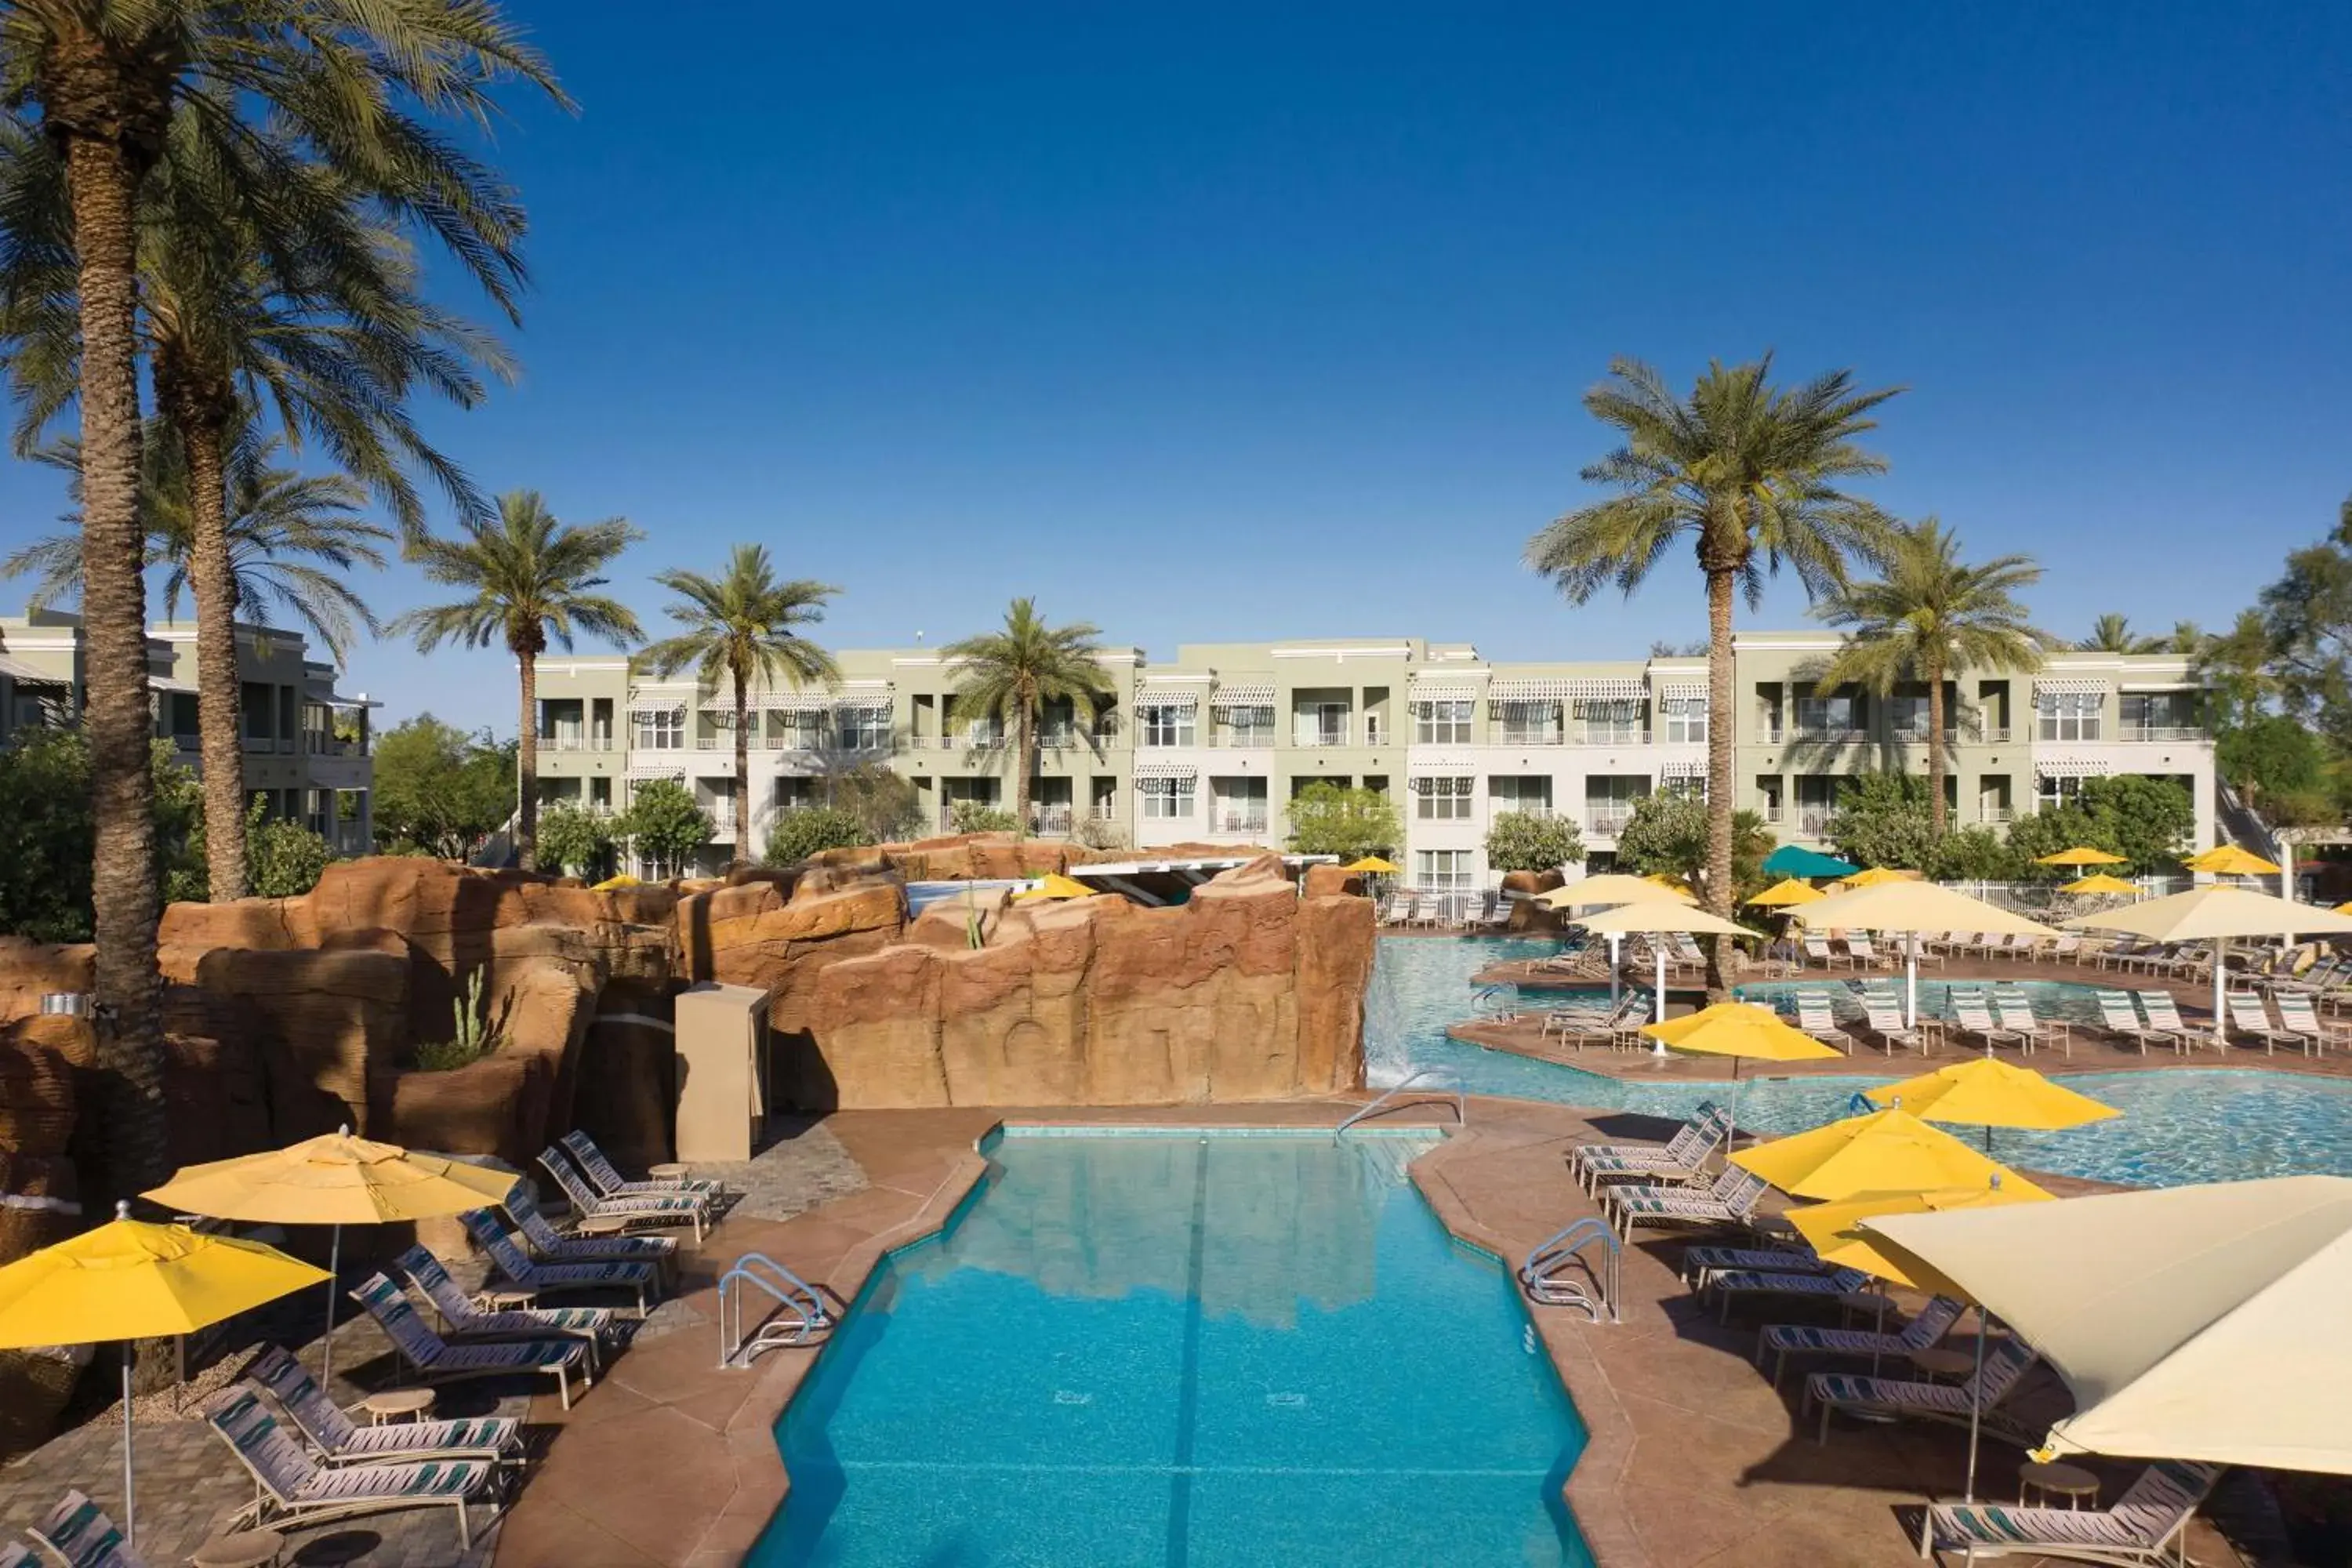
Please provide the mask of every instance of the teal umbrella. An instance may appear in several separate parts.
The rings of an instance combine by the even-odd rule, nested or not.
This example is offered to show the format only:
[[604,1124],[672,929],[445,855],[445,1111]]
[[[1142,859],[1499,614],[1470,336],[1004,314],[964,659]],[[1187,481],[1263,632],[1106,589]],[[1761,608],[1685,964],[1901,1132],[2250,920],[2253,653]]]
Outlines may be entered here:
[[1784,845],[1778,848],[1762,863],[1763,875],[1777,878],[1793,877],[1802,879],[1842,878],[1853,875],[1862,868],[1835,857],[1793,845]]

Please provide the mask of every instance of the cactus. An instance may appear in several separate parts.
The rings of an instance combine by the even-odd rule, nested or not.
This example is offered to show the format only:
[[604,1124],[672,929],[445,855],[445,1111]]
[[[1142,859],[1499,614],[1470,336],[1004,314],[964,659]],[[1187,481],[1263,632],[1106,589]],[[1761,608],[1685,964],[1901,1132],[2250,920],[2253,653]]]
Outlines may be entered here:
[[431,1071],[448,1070],[467,1065],[494,1052],[499,1045],[497,1032],[491,1024],[484,996],[485,971],[478,967],[472,973],[462,994],[452,1001],[453,1034],[449,1040],[419,1045],[415,1054],[419,1069]]

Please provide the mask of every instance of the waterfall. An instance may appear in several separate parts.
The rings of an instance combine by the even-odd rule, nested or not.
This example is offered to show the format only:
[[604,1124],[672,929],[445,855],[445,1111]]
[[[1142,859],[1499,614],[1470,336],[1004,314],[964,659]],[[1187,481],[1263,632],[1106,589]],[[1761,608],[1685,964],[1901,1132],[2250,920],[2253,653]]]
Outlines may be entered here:
[[1398,940],[1381,940],[1377,946],[1374,970],[1366,994],[1363,1049],[1367,1086],[1377,1089],[1392,1087],[1410,1071],[1411,1048],[1410,1031],[1399,973]]

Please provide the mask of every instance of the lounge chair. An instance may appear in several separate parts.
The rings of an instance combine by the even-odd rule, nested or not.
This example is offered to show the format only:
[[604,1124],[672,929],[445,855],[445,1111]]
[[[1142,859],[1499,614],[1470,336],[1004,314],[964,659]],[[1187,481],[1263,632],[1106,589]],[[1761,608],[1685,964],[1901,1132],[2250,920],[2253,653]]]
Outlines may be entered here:
[[1997,986],[1992,993],[1992,1004],[2000,1026],[2025,1034],[2031,1049],[2055,1043],[2071,1060],[2071,1026],[2064,1019],[2042,1019],[2036,1012],[2028,994],[2015,986]]
[[1699,1293],[1713,1296],[1719,1305],[1719,1321],[1727,1322],[1735,1301],[1749,1299],[1806,1300],[1833,1303],[1847,1316],[1858,1311],[1867,1312],[1874,1321],[1881,1321],[1894,1302],[1882,1291],[1873,1289],[1874,1278],[1857,1269],[1841,1268],[1826,1273],[1789,1272],[1779,1270],[1733,1269],[1713,1273]]
[[[0,1543],[0,1568],[37,1568],[27,1547],[17,1543]],[[110,1560],[110,1568],[125,1568],[126,1560],[118,1552]]]
[[719,1183],[680,1176],[631,1181],[624,1178],[585,1131],[576,1130],[560,1139],[561,1146],[571,1154],[598,1193],[608,1197],[636,1194],[696,1193],[714,1202],[723,1194]]
[[2084,952],[2084,940],[2076,935],[2066,932],[2051,941],[2049,951],[2042,956],[2049,963],[2079,963]]
[[700,1194],[683,1192],[602,1195],[590,1186],[556,1146],[551,1145],[538,1156],[538,1163],[562,1190],[576,1221],[589,1218],[616,1220],[627,1226],[662,1227],[692,1226],[698,1246],[710,1219],[709,1200]]
[[2341,971],[2340,963],[2334,955],[2323,957],[2299,970],[2292,970],[2266,976],[2261,987],[2273,994],[2294,994],[2310,997],[2330,987]]
[[1767,1351],[1774,1354],[1773,1384],[1778,1388],[1790,1356],[1804,1354],[1903,1357],[1939,1343],[1963,1314],[1963,1303],[1952,1297],[1937,1296],[1898,1332],[1823,1328],[1808,1325],[1784,1324],[1766,1326],[1759,1333],[1756,1360],[1760,1369]]
[[1920,1557],[1940,1563],[1944,1552],[1959,1553],[1971,1562],[2003,1556],[2022,1556],[2114,1565],[2117,1568],[2160,1568],[2186,1561],[2184,1530],[2218,1482],[2222,1466],[2163,1460],[2146,1469],[2110,1510],[2031,1508],[1986,1503],[1929,1506],[1925,1512],[1920,1542]]
[[1994,1022],[1984,994],[1953,991],[1948,999],[1958,1031],[1963,1037],[1983,1038],[1989,1050],[2000,1044],[2014,1045],[2022,1049],[2031,1049],[2032,1037],[2016,1029],[2004,1027]]
[[1822,1276],[1833,1271],[1832,1266],[1822,1263],[1810,1247],[1792,1246],[1754,1247],[1700,1246],[1686,1247],[1678,1261],[1679,1276],[1686,1287],[1704,1291],[1715,1275],[1730,1272],[1780,1273]]
[[2251,993],[2231,992],[2225,997],[2230,1029],[2237,1037],[2263,1043],[2267,1054],[2274,1055],[2277,1045],[2281,1042],[2304,1048],[2307,1056],[2315,1037],[2286,1027],[2281,1027],[2273,1024],[2260,996]]
[[1825,993],[1800,991],[1795,995],[1799,1029],[1814,1039],[1851,1055],[1854,1037],[1835,1025],[1831,1000]]
[[539,1209],[529,1183],[517,1182],[499,1205],[518,1226],[530,1251],[539,1258],[553,1263],[615,1262],[648,1262],[674,1268],[677,1245],[675,1237],[639,1235],[588,1237],[561,1235]]
[[536,1308],[483,1310],[467,1298],[435,1255],[419,1245],[394,1260],[393,1267],[430,1300],[441,1321],[441,1334],[456,1342],[552,1340],[577,1342],[586,1348],[591,1369],[600,1369],[605,1340],[613,1329],[614,1313],[605,1308]]
[[1917,1048],[1925,1055],[1930,1051],[1930,1042],[1927,1033],[1904,1024],[1899,1005],[1865,994],[1864,1000],[1865,1016],[1869,1028],[1878,1035],[1890,1056],[1896,1046]]
[[[1839,1410],[1864,1415],[1924,1419],[1967,1425],[1973,1406],[1990,1418],[2039,1356],[2030,1347],[2012,1338],[1988,1351],[1980,1372],[1959,1384],[1816,1373],[1808,1377],[1804,1400],[1806,1415],[1817,1405],[1822,1411],[1817,1441],[1826,1442],[1831,1415]],[[1988,1421],[1986,1430],[1996,1430],[1996,1424]],[[2014,1431],[2014,1423],[2001,1423],[2002,1426]],[[2039,1444],[2039,1433],[2028,1441]]]
[[1705,1192],[1679,1186],[1647,1184],[1604,1188],[1599,1194],[1604,1219],[1625,1238],[1638,1227],[1717,1227],[1747,1226],[1769,1185],[1759,1176],[1735,1166],[1725,1169]]
[[261,1388],[285,1411],[328,1466],[440,1459],[519,1464],[524,1459],[519,1420],[497,1417],[405,1421],[360,1426],[334,1404],[292,1354],[275,1345],[266,1348],[247,1368],[247,1381]]
[[1801,951],[1804,957],[1825,969],[1832,968],[1842,963],[1851,968],[1853,962],[1850,956],[1835,952],[1831,947],[1827,934],[1807,931],[1801,940]]
[[2103,989],[2097,993],[2102,1026],[2109,1034],[2137,1046],[2143,1057],[2150,1041],[2179,1048],[2182,1043],[2179,1035],[2147,1026],[2135,1011],[2130,992]]
[[[145,1568],[144,1561],[130,1550],[119,1527],[92,1500],[78,1489],[70,1489],[40,1524],[27,1531],[32,1540],[52,1553],[69,1568]],[[16,1564],[29,1564],[30,1554],[16,1547]],[[0,1552],[0,1568],[11,1568],[7,1556]]]
[[2121,972],[2129,968],[2138,955],[2147,951],[2150,945],[2139,939],[2126,937],[2097,952],[2094,956],[2094,966],[2100,969],[2112,967]]
[[459,1215],[461,1222],[488,1258],[498,1275],[518,1290],[530,1295],[572,1293],[586,1290],[619,1289],[635,1293],[638,1317],[644,1318],[656,1291],[657,1269],[654,1264],[616,1262],[561,1264],[539,1263],[529,1258],[487,1209],[477,1209]]
[[1844,941],[1849,958],[1855,967],[1878,967],[1882,961],[1876,952],[1872,940],[1867,933],[1858,931],[1846,934]]
[[2201,1043],[2190,1031],[2179,1016],[2175,1000],[2168,992],[2143,991],[2134,994],[2151,1027],[2175,1036],[2183,1053]]
[[1697,1180],[1706,1162],[1728,1131],[1728,1114],[1710,1103],[1702,1103],[1665,1144],[1592,1144],[1573,1148],[1569,1156],[1570,1174],[1588,1192],[1602,1181],[1641,1180],[1660,1182]]
[[471,1521],[467,1504],[490,1492],[499,1473],[496,1465],[470,1460],[440,1460],[324,1468],[314,1463],[265,1407],[257,1390],[241,1384],[224,1390],[205,1406],[205,1419],[235,1452],[257,1482],[257,1499],[236,1517],[258,1528],[283,1525],[299,1528],[331,1520],[427,1507],[455,1507],[463,1549],[470,1550]]
[[439,1383],[530,1373],[554,1377],[563,1409],[571,1408],[571,1379],[577,1373],[584,1389],[593,1386],[584,1351],[578,1343],[545,1341],[452,1345],[426,1327],[399,1288],[386,1276],[378,1272],[352,1292],[393,1342],[399,1356],[420,1382]]
[[2347,1037],[2347,1026],[2320,1018],[2309,995],[2285,993],[2273,994],[2273,1001],[2280,1019],[2287,1029],[2308,1038],[2307,1053],[2323,1055],[2329,1043],[2343,1047]]

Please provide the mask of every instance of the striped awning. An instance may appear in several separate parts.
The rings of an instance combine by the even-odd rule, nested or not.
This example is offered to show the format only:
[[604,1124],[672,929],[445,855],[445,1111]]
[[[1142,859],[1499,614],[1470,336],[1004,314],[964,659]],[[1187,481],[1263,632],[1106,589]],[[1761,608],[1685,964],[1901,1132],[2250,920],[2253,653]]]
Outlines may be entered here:
[[5,654],[0,654],[0,676],[5,676],[18,684],[71,685],[70,678],[46,672],[26,661]]
[[1670,759],[1660,763],[1659,775],[1663,778],[1674,779],[1704,778],[1706,773],[1706,762],[1697,759]]
[[1273,706],[1276,700],[1276,690],[1272,682],[1255,683],[1220,684],[1212,699],[1213,708],[1254,708]]
[[1133,776],[1139,780],[1179,780],[1194,778],[1200,773],[1197,764],[1169,762],[1153,762],[1136,764]]
[[669,715],[682,717],[688,705],[682,697],[646,696],[631,698],[629,711],[635,715]]
[[1429,794],[1433,783],[1442,781],[1457,783],[1462,785],[1468,785],[1472,780],[1472,775],[1455,772],[1434,772],[1409,777],[1408,788],[1414,794]]
[[2111,762],[2106,758],[2079,756],[2068,757],[2037,758],[2032,764],[2039,775],[2048,778],[2075,778],[2107,774],[2111,770]]
[[2113,689],[2114,681],[2108,678],[2085,676],[2037,676],[2033,683],[2036,693],[2070,694],[2104,694]]
[[1181,688],[1148,686],[1139,689],[1135,700],[1137,709],[1192,710],[1198,706],[1202,695],[1197,689]]
[[814,712],[829,710],[835,703],[835,694],[823,690],[813,691],[769,689],[757,693],[756,703],[761,710],[782,712]]
[[1677,680],[1656,684],[1652,688],[1654,698],[1661,701],[1706,703],[1709,697],[1708,686],[1703,681],[1696,682]]
[[1409,702],[1466,700],[1477,699],[1486,690],[1486,683],[1457,676],[1451,678],[1416,678],[1409,685],[1407,698]]
[[632,760],[627,768],[626,776],[634,781],[658,778],[682,779],[685,773],[685,758],[679,757],[675,759],[660,760],[652,759]]
[[1643,697],[1646,688],[1641,676],[1612,676],[1609,677],[1554,677],[1498,679],[1490,683],[1486,693],[1491,701],[1533,701],[1560,700],[1631,700]]

